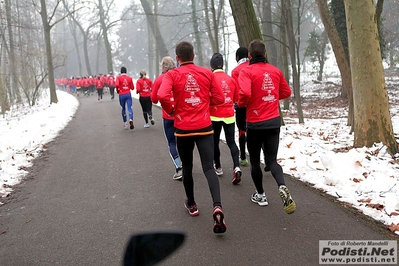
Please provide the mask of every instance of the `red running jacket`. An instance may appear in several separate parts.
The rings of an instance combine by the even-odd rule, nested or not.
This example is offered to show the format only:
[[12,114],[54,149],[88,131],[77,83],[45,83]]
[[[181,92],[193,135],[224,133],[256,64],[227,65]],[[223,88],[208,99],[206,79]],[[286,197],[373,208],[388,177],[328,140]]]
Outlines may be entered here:
[[234,117],[234,103],[238,101],[238,86],[231,76],[227,75],[222,69],[218,69],[213,72],[217,83],[223,92],[225,99],[224,103],[219,105],[215,105],[210,107],[210,115],[216,117],[221,118],[225,118]]
[[179,67],[168,71],[164,76],[158,92],[158,97],[163,109],[169,114],[174,113],[174,125],[177,130],[190,131],[194,131],[203,129],[212,125],[209,112],[210,106],[224,103],[224,94],[217,84],[214,76],[210,69],[195,65],[191,62],[179,65]]
[[291,94],[291,90],[281,70],[271,64],[263,62],[259,62],[248,65],[241,70],[239,74],[239,87],[240,85],[238,107],[247,107],[246,117],[246,121],[250,123],[263,122],[280,116],[278,107],[279,103],[279,100],[288,98]]
[[[154,104],[157,104],[159,100],[157,95],[165,73],[162,73],[156,78],[153,84],[152,92],[151,95],[151,99]],[[164,109],[162,107],[162,118],[170,120],[174,120],[174,116],[172,115],[168,115]],[[171,101],[174,102],[173,98],[172,97]]]
[[101,78],[97,78],[95,81],[95,85],[97,89],[102,89],[104,87],[104,83],[102,79]]
[[133,79],[125,73],[122,74],[116,77],[115,86],[116,89],[118,94],[126,94],[130,93],[130,90],[134,90],[134,88]]
[[115,79],[113,75],[110,75],[108,78],[107,83],[109,87],[115,87]]
[[249,58],[248,60],[241,63],[234,68],[231,73],[231,76],[235,81],[239,86],[238,80],[239,74],[242,68],[243,68],[249,65]]
[[151,79],[147,78],[139,78],[136,83],[136,91],[140,96],[141,97],[151,97],[151,93],[153,84]]

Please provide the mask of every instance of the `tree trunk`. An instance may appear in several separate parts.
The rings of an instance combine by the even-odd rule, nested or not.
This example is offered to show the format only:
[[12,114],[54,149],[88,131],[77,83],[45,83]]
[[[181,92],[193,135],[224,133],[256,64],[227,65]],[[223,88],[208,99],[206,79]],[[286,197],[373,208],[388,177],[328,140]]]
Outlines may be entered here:
[[376,18],[376,13],[373,0],[353,1],[345,0],[345,5],[348,33],[349,51],[351,64],[355,122],[354,129],[354,147],[370,147],[375,143],[381,142],[387,146],[390,153],[395,154],[399,152],[399,148],[394,136],[389,107],[388,95],[385,86],[385,82],[380,47],[379,37]]
[[6,18],[8,27],[9,43],[10,70],[11,74],[11,87],[16,97],[16,102],[19,103],[21,102],[21,97],[20,92],[18,88],[18,82],[16,65],[15,46],[16,48],[14,41],[13,28],[11,18],[12,14],[11,13],[11,5],[10,0],[5,0]]
[[108,27],[106,26],[105,19],[106,19],[102,2],[102,0],[98,0],[99,4],[99,7],[100,23],[102,31],[105,49],[106,53],[107,65],[107,73],[104,74],[106,74],[112,71],[113,71],[112,54],[111,47],[108,36]]
[[4,76],[0,75],[0,102],[1,112],[4,117],[5,112],[10,110],[10,107],[7,95],[7,92],[5,86],[4,87],[3,77]]
[[300,90],[300,78],[297,66],[297,56],[295,40],[295,36],[293,28],[291,0],[282,0],[281,2],[284,15],[286,23],[288,43],[289,43],[289,52],[291,60],[292,73],[293,79],[293,87],[297,108],[299,123],[303,124],[304,122],[303,112],[301,103]]
[[[150,74],[153,75],[153,78],[151,79],[155,80],[155,78],[159,76],[160,72],[159,63],[161,61],[161,57],[159,52],[158,45],[154,37],[153,36],[154,43],[153,48],[155,52],[155,60],[154,65],[155,71],[150,71]],[[158,0],[154,0],[154,13],[157,14],[158,14]],[[158,17],[156,14],[154,17],[154,23],[155,25],[159,25]]]
[[277,52],[273,30],[271,3],[271,0],[264,0],[263,9],[263,21],[262,26],[265,37],[264,39],[267,49],[267,57],[270,63],[276,66],[278,65]]
[[232,11],[238,38],[239,46],[248,47],[251,41],[255,39],[263,39],[259,24],[258,23],[253,5],[251,0],[229,0]]
[[[92,73],[89,59],[88,50],[88,36],[91,28],[97,24],[97,23],[89,25],[85,32],[82,26],[73,14],[69,16],[74,22],[79,29],[83,37],[83,51],[85,62],[86,69],[86,73],[91,76],[92,76]],[[64,7],[65,7],[68,13],[70,13],[70,11],[68,5],[67,5],[65,0],[63,0]],[[83,76],[81,69],[79,69],[79,76]],[[79,53],[79,50],[77,50],[77,53]]]
[[198,21],[197,12],[197,0],[191,0],[192,12],[193,27],[195,42],[194,41],[195,49],[197,52],[198,50],[196,57],[200,66],[204,66],[204,59],[202,55],[202,46],[200,30]]
[[43,25],[44,31],[44,38],[46,51],[46,55],[48,72],[48,76],[50,92],[50,104],[53,103],[57,103],[58,101],[55,85],[54,76],[54,71],[52,57],[51,38],[50,34],[51,28],[48,18],[46,5],[46,1],[44,0],[40,0],[41,4],[41,9],[40,13]]
[[82,62],[80,53],[79,49],[78,40],[76,29],[76,26],[72,19],[71,21],[70,19],[69,23],[70,30],[73,37],[74,44],[76,52],[78,68],[78,71],[79,75],[82,75]]
[[[280,40],[281,40],[280,44],[281,56],[280,54],[281,60],[281,64],[283,67],[283,72],[287,81],[291,80],[290,79],[289,65],[288,58],[287,45],[286,26],[285,28],[286,23],[285,18],[283,14],[283,10],[281,8],[281,15]],[[289,110],[290,102],[288,98],[283,100],[283,109],[285,110]]]
[[336,60],[341,76],[342,81],[342,85],[347,91],[349,102],[349,106],[347,126],[348,125],[352,127],[351,132],[353,132],[353,103],[351,73],[350,65],[348,61],[340,38],[337,30],[335,26],[330,12],[327,4],[327,0],[316,0],[321,18],[332,47]]
[[147,20],[150,22],[150,28],[155,39],[156,40],[158,49],[161,57],[167,56],[168,54],[168,50],[166,46],[165,42],[160,31],[159,25],[154,25],[154,20],[150,17],[155,14],[153,14],[151,7],[148,1],[146,0],[140,0],[142,6],[145,12]]

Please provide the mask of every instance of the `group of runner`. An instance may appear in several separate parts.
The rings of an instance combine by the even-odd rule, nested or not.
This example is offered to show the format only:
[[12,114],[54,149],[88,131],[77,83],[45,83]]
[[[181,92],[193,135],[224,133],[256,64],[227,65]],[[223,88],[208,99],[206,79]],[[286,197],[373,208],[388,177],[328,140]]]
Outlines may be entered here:
[[[276,182],[279,195],[283,202],[283,209],[288,215],[296,211],[296,205],[285,183],[283,171],[277,160],[281,122],[279,110],[279,100],[287,98],[291,95],[291,90],[281,70],[267,62],[265,43],[260,40],[253,40],[248,48],[242,47],[237,50],[236,57],[238,65],[235,69],[232,78],[223,71],[223,56],[219,53],[215,53],[210,60],[211,69],[194,65],[194,48],[190,42],[179,42],[175,48],[177,67],[163,70],[162,78],[156,95],[163,109],[163,116],[174,120],[174,134],[176,138],[176,147],[182,163],[182,180],[186,195],[184,205],[190,216],[198,216],[199,212],[194,195],[193,162],[193,151],[196,146],[200,156],[202,169],[208,183],[212,198],[213,206],[214,233],[223,233],[227,230],[222,207],[219,181],[217,176],[223,174],[220,163],[219,139],[221,130],[223,128],[233,161],[233,174],[232,183],[236,185],[240,183],[242,173],[239,166],[249,165],[244,155],[240,156],[235,142],[234,109],[242,111],[241,115],[246,117],[239,120],[240,137],[247,142],[251,168],[251,176],[256,190],[251,196],[251,201],[261,206],[267,206],[268,202],[263,185],[263,176],[260,164],[260,156],[263,149],[266,167],[264,171],[270,171]],[[245,154],[245,145],[240,145],[241,152]]]
[[[267,62],[265,44],[260,40],[255,40],[250,43],[248,48],[240,47],[236,53],[237,66],[232,72],[232,76],[227,75],[223,69],[223,56],[219,53],[215,53],[210,60],[211,69],[195,65],[193,61],[194,57],[194,48],[190,42],[182,42],[176,45],[176,62],[170,57],[164,57],[161,63],[162,73],[154,82],[146,77],[146,70],[141,70],[136,85],[136,91],[140,96],[139,101],[142,107],[145,123],[144,127],[149,127],[149,121],[154,125],[151,108],[152,103],[160,102],[163,110],[162,115],[165,136],[168,142],[169,151],[176,170],[173,179],[182,180],[186,195],[184,205],[190,216],[197,216],[199,212],[194,197],[193,162],[193,152],[195,145],[199,152],[203,171],[207,179],[213,202],[214,233],[223,233],[227,230],[222,208],[218,176],[223,174],[220,162],[219,139],[223,128],[230,151],[233,164],[233,174],[232,183],[236,185],[240,183],[242,173],[240,167],[249,164],[245,153],[247,144],[250,161],[252,179],[256,190],[251,196],[251,201],[261,206],[267,206],[268,202],[263,186],[263,176],[260,164],[260,156],[263,149],[265,164],[264,171],[270,171],[277,184],[279,195],[283,202],[283,209],[288,214],[293,213],[297,208],[285,183],[283,171],[277,160],[281,122],[278,105],[280,100],[287,98],[291,95],[291,90],[281,70]],[[97,88],[100,102],[102,98],[102,89],[107,85],[110,89],[112,100],[114,87],[119,95],[119,101],[122,108],[122,116],[124,128],[134,129],[131,92],[135,89],[132,78],[127,75],[126,67],[121,67],[121,74],[114,78],[111,72],[109,76],[100,75],[96,77],[71,78],[66,84],[72,91],[75,86],[77,92]],[[235,121],[239,130],[239,150],[235,142]]]
[[93,95],[97,90],[98,101],[102,101],[104,90],[109,90],[112,99],[114,99],[115,83],[115,77],[111,71],[108,75],[104,75],[100,73],[100,74],[92,76],[87,75],[82,77],[78,76],[69,78],[61,78],[55,80],[55,84],[60,88],[69,92],[70,93],[74,94],[78,97],[82,95],[86,96]]

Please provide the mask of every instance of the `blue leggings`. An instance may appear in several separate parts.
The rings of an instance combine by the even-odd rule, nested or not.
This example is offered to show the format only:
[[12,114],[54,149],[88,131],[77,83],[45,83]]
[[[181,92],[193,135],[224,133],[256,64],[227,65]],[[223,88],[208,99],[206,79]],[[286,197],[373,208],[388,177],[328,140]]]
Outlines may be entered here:
[[174,125],[174,120],[167,119],[163,119],[163,125],[165,137],[167,141],[170,155],[174,163],[176,169],[181,167],[178,153],[176,143],[176,138],[174,134],[175,130]]
[[132,100],[132,97],[130,93],[129,94],[125,94],[119,95],[119,100],[122,110],[122,114],[123,122],[127,122],[126,111],[126,104],[127,106],[129,117],[130,120],[133,120]]

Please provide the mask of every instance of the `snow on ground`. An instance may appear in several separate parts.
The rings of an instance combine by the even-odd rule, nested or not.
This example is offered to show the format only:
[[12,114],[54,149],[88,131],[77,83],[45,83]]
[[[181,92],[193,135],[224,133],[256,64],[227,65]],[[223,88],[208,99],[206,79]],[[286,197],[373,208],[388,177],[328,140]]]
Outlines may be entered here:
[[[325,98],[336,98],[337,91],[305,79],[301,87],[302,97],[314,99],[313,103],[304,101],[305,124],[299,124],[295,114],[295,106],[291,104],[290,110],[285,112],[285,124],[281,129],[281,138],[278,159],[285,173],[289,174],[325,192],[350,205],[374,219],[383,223],[392,231],[399,234],[399,157],[392,158],[381,143],[376,143],[373,147],[356,149],[352,148],[353,142],[353,134],[349,134],[350,129],[346,124],[346,118],[347,110],[339,105],[328,105]],[[50,105],[49,94],[46,90],[36,106],[13,109],[0,119],[0,197],[6,197],[13,191],[12,186],[20,183],[28,172],[32,162],[46,146],[48,142],[54,139],[73,117],[79,104],[75,97],[63,91],[57,91],[59,103]],[[387,78],[387,86],[392,104],[391,109],[392,120],[396,137],[399,132],[399,89],[389,89],[394,86],[399,87],[399,79]],[[339,79],[329,78],[330,83],[324,83],[332,86],[336,83],[340,83]]]

